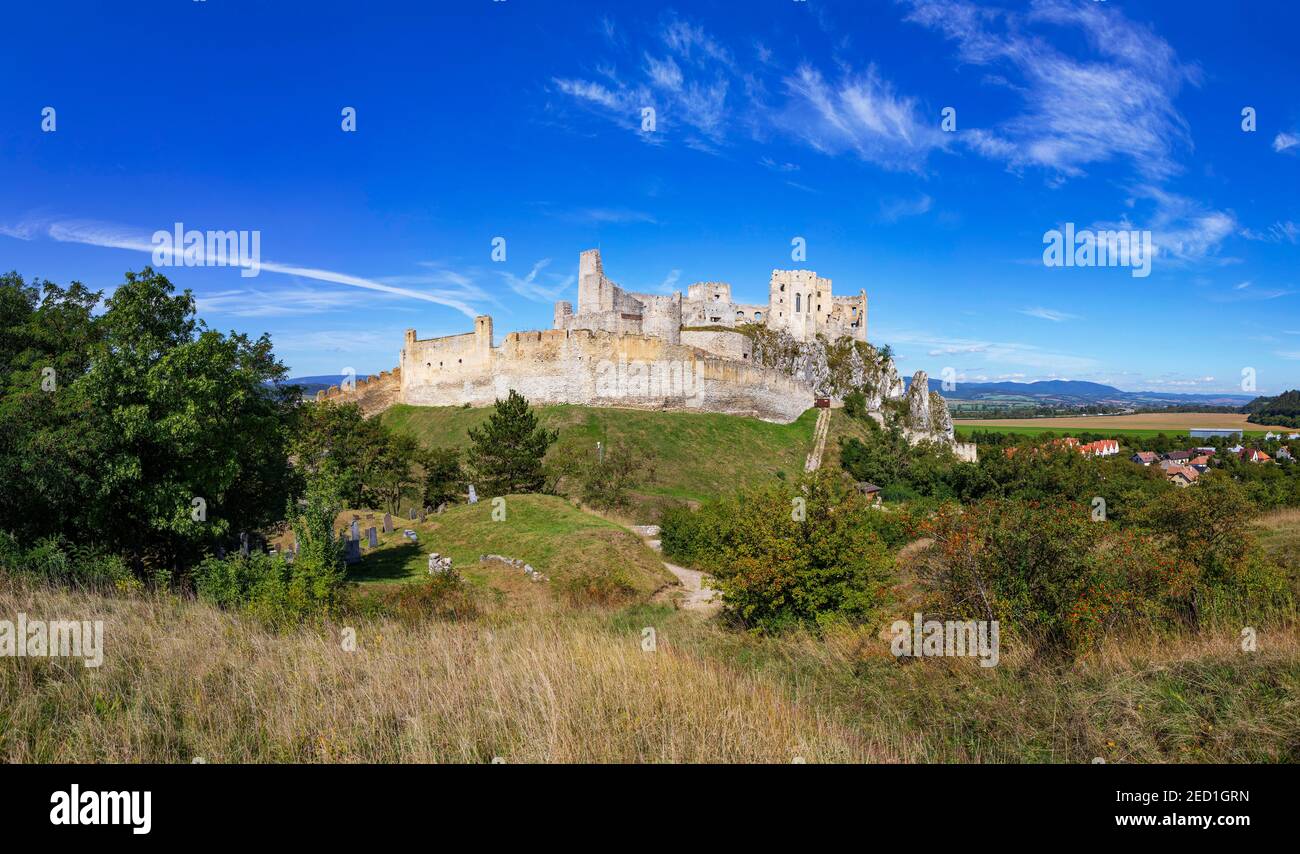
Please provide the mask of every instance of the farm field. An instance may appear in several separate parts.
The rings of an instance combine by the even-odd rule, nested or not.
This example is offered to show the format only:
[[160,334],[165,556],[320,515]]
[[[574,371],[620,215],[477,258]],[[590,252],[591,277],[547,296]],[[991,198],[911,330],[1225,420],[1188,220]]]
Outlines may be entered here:
[[958,431],[980,428],[1033,435],[1048,431],[1059,432],[1072,430],[1079,431],[1122,433],[1133,435],[1154,435],[1160,432],[1168,433],[1185,432],[1194,428],[1206,429],[1215,428],[1241,429],[1248,434],[1263,434],[1269,430],[1291,432],[1296,431],[1277,425],[1266,425],[1247,422],[1245,414],[1181,413],[1145,413],[1119,416],[1070,416],[1043,418],[958,420],[954,423]]

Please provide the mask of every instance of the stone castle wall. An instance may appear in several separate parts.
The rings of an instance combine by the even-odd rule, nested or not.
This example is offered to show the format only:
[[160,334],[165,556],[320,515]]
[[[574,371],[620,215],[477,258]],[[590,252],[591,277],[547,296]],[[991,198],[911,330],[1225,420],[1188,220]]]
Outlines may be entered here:
[[[403,372],[401,400],[409,404],[435,406],[463,405],[486,406],[516,389],[534,404],[574,404],[654,409],[684,409],[752,416],[774,421],[791,422],[814,403],[808,386],[776,371],[713,355],[696,347],[668,342],[656,337],[590,330],[551,330],[508,334],[500,347],[490,348],[486,359],[444,365],[443,370],[420,377]],[[430,345],[448,338],[415,343]],[[419,352],[431,353],[428,345]]]
[[349,389],[336,385],[324,390],[317,392],[315,400],[357,403],[364,415],[368,416],[383,411],[401,400],[401,370],[396,368],[392,371],[385,371],[370,378],[356,381],[355,388]]
[[686,345],[696,347],[714,355],[743,362],[753,360],[753,342],[750,337],[738,332],[691,330],[682,330],[681,335],[681,342]]

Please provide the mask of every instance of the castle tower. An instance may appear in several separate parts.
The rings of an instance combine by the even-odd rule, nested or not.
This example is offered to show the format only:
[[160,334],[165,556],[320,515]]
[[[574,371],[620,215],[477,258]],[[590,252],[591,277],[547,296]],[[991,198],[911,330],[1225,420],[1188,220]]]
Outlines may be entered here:
[[483,357],[489,356],[493,345],[493,321],[491,316],[484,315],[475,317],[475,351]]
[[614,310],[614,297],[612,284],[603,276],[603,267],[599,248],[582,251],[580,255],[578,313],[610,312]]
[[568,328],[568,323],[573,315],[573,309],[572,304],[568,301],[556,301],[554,309],[554,314],[553,329],[564,329]]

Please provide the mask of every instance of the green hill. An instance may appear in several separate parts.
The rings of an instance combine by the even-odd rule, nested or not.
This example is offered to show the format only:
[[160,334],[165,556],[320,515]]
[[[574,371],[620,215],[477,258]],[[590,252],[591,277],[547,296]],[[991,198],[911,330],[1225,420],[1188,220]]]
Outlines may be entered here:
[[[380,535],[379,549],[363,551],[362,561],[349,570],[349,579],[360,582],[401,582],[426,577],[428,554],[433,551],[453,558],[453,567],[475,584],[503,591],[528,585],[523,573],[494,562],[479,563],[483,554],[496,554],[525,561],[550,579],[548,583],[562,585],[580,579],[600,578],[619,582],[629,598],[643,598],[674,579],[663,566],[661,558],[632,533],[613,523],[576,508],[563,498],[540,495],[506,496],[506,519],[494,522],[492,502],[453,506],[442,514],[429,515],[425,523],[396,519],[397,531]],[[420,542],[412,543],[403,536],[403,527],[416,531]],[[346,512],[341,518],[346,522],[352,515]],[[376,524],[368,519],[362,527]],[[381,514],[371,513],[376,521]]]
[[[620,438],[652,455],[656,469],[654,481],[641,491],[650,495],[698,501],[733,490],[737,485],[782,474],[792,478],[802,471],[812,440],[817,411],[809,410],[788,426],[746,417],[707,413],[655,411],[565,405],[536,407],[543,425],[560,431],[560,443],[583,443],[594,449],[596,442]],[[469,444],[467,430],[484,422],[492,409],[485,408],[394,406],[381,415],[386,425],[415,437],[427,447],[464,447]]]

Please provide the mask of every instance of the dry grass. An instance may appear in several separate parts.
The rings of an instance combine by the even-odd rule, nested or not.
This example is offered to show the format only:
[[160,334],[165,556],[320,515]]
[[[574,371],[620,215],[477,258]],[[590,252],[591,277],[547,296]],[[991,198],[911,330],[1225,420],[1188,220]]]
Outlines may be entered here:
[[275,635],[201,604],[170,599],[128,601],[43,590],[0,591],[0,613],[7,618],[22,610],[31,617],[105,620],[105,661],[97,670],[68,659],[0,659],[0,760],[12,762],[223,762],[485,762],[499,756],[508,762],[718,762],[863,761],[887,759],[826,715],[799,707],[766,679],[678,649],[669,633],[660,633],[656,652],[643,652],[639,625],[615,626],[590,613],[490,624],[426,623],[413,627],[383,621],[358,627],[356,652],[343,651],[335,628]]
[[[360,622],[355,652],[342,650],[338,625],[277,634],[199,603],[172,598],[118,599],[0,584],[0,615],[105,620],[105,661],[98,670],[61,659],[0,659],[0,761],[29,762],[362,762],[639,762],[968,762],[1260,762],[1300,761],[1300,637],[1294,625],[1259,627],[1257,651],[1243,653],[1237,628],[1199,634],[1149,633],[1110,644],[1079,662],[1041,662],[1004,641],[1000,666],[981,669],[973,659],[895,660],[878,626],[759,639],[666,607],[571,611],[525,609],[465,622]],[[641,651],[644,626],[657,628],[657,651]]]
[[1044,662],[1004,645],[1000,665],[983,669],[972,659],[895,660],[888,651],[887,632],[863,628],[839,630],[821,638],[807,635],[765,640],[718,635],[701,641],[720,645],[713,654],[798,687],[801,704],[835,708],[838,718],[878,750],[906,762],[1006,763],[1011,762],[1089,763],[1098,756],[1109,762],[1294,762],[1300,759],[1300,637],[1293,626],[1259,630],[1257,651],[1244,653],[1234,629],[1197,636],[1149,634],[1110,644],[1077,663]]

